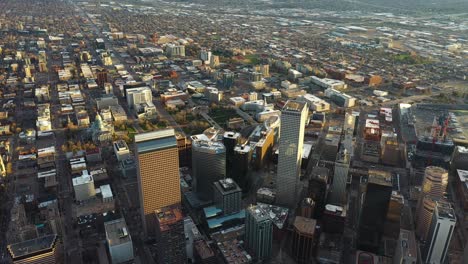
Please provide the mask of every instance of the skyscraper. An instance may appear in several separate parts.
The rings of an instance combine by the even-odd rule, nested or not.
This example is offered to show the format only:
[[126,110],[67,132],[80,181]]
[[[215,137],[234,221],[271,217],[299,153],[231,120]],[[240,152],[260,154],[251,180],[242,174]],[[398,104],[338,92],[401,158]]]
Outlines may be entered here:
[[424,177],[422,185],[422,192],[419,199],[417,207],[416,218],[416,234],[421,240],[425,240],[428,231],[430,226],[432,215],[436,201],[440,200],[446,190],[448,182],[448,173],[445,169],[438,167],[431,166],[426,168]]
[[245,224],[245,235],[246,245],[253,253],[257,259],[262,260],[270,258],[272,251],[272,238],[273,228],[272,224],[271,219],[268,215],[264,210],[257,206],[252,205],[247,208]]
[[362,207],[359,218],[358,243],[358,248],[361,250],[377,253],[379,248],[382,235],[384,230],[384,226],[387,214],[388,207],[392,192],[392,186],[391,175],[388,173],[370,170],[369,173],[369,177]]
[[156,210],[154,215],[155,221],[157,244],[157,263],[172,264],[186,263],[186,243],[184,229],[184,221],[182,213],[178,206],[173,206],[169,207],[166,207]]
[[447,255],[449,245],[455,228],[456,220],[455,213],[450,204],[445,202],[437,202],[434,211],[429,232],[427,238],[427,242],[425,246],[425,249],[422,254],[423,256],[423,263],[431,264],[434,263],[445,263]]
[[308,115],[308,110],[307,103],[289,100],[283,107],[281,119],[281,136],[279,142],[279,151],[277,177],[276,185],[277,187],[277,203],[290,207],[294,207],[295,206],[298,193],[297,184],[299,179],[301,167],[305,126]]
[[398,241],[396,246],[395,253],[393,260],[393,264],[394,264],[417,263],[418,257],[418,252],[417,245],[414,232],[409,230],[401,229],[399,235]]
[[226,179],[222,179],[218,181],[214,182],[213,189],[214,187],[214,203],[218,208],[223,210],[223,213],[227,215],[239,212],[241,209],[242,190],[239,187],[232,179],[228,178]]
[[192,142],[192,160],[193,184],[193,188],[199,198],[206,201],[213,199],[213,183],[226,177],[226,149],[221,142],[217,141],[218,131],[211,128],[206,130],[203,134],[191,136]]
[[157,131],[139,134],[135,136],[135,146],[137,162],[137,173],[140,203],[140,208],[142,216],[143,226],[146,234],[148,234],[148,225],[151,225],[152,217],[155,211],[164,207],[170,206],[181,203],[178,149],[174,131],[173,129],[166,129]]
[[303,217],[297,215],[294,221],[293,241],[292,239],[293,258],[296,262],[300,264],[312,263],[314,246],[315,236],[316,220]]

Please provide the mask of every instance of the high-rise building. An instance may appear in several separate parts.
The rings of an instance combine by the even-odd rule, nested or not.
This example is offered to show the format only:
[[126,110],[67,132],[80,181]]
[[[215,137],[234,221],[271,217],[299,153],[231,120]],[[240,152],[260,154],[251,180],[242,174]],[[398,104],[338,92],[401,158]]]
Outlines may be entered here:
[[455,173],[457,169],[458,170],[468,170],[468,148],[466,147],[461,146],[457,146],[454,151],[451,160],[450,168],[452,173]]
[[326,202],[328,190],[328,185],[329,169],[322,167],[314,167],[312,171],[311,176],[309,182],[309,191],[308,197],[312,198],[315,203],[314,218],[320,219],[322,214],[325,209]]
[[393,260],[393,264],[416,264],[418,259],[418,252],[417,245],[414,232],[409,230],[401,229],[399,235],[398,241],[396,245],[395,254]]
[[304,136],[304,132],[308,115],[308,110],[307,103],[289,100],[283,107],[281,118],[281,136],[279,142],[279,151],[277,177],[276,185],[277,187],[277,203],[290,207],[294,207],[296,205],[296,201],[298,194],[298,190],[297,185],[299,180],[301,169]]
[[311,263],[314,258],[313,254],[314,248],[316,220],[299,216],[296,216],[293,226],[294,227],[292,243],[292,250],[293,248],[292,256],[297,264],[306,264]]
[[384,132],[382,133],[381,142],[381,160],[383,164],[394,166],[397,166],[401,164],[401,155],[400,146],[398,142],[397,134],[392,132]]
[[169,57],[185,57],[185,46],[183,45],[168,44],[165,49],[166,53]]
[[270,76],[269,71],[269,66],[268,64],[264,64],[259,68],[261,68],[261,72],[264,78],[268,77]]
[[155,228],[157,244],[157,263],[172,264],[186,263],[186,243],[184,229],[184,219],[181,211],[178,206],[171,206],[162,208],[155,211]]
[[133,243],[128,229],[125,220],[122,218],[110,221],[104,223],[107,244],[108,248],[111,258],[113,264],[124,263],[134,259]]
[[436,204],[433,215],[430,229],[428,234],[426,243],[425,248],[422,254],[423,256],[423,263],[429,264],[436,263],[446,263],[447,254],[456,223],[456,219],[454,210],[449,203],[439,201]]
[[182,167],[191,166],[191,146],[192,144],[190,140],[186,136],[179,133],[176,133],[177,147],[178,145],[179,155],[179,166]]
[[13,244],[7,246],[8,251],[14,264],[53,264],[58,263],[57,240],[58,238],[56,234],[52,234],[43,236],[33,239],[20,242]]
[[202,49],[200,52],[200,58],[203,62],[207,62],[209,63],[211,61],[212,53],[211,51],[206,49]]
[[220,62],[219,56],[215,55],[212,55],[210,61],[210,66],[211,68],[215,68],[219,66]]
[[193,188],[199,198],[206,201],[213,199],[213,183],[226,177],[226,150],[223,144],[217,140],[218,135],[218,131],[211,129],[207,129],[203,134],[191,136],[192,144],[192,160]]
[[299,216],[301,216],[307,218],[313,218],[314,216],[315,205],[315,201],[311,198],[309,197],[303,199],[300,205],[299,212]]
[[390,237],[394,239],[398,239],[400,233],[401,217],[404,205],[404,198],[399,192],[393,191],[390,201],[385,223],[384,234],[386,237]]
[[253,149],[248,145],[238,145],[234,148],[234,152],[232,161],[231,176],[239,185],[244,192],[248,192],[249,180],[250,164],[251,162]]
[[329,197],[329,203],[337,205],[344,205],[346,202],[346,189],[348,178],[349,167],[351,159],[350,154],[346,148],[345,148],[343,143],[342,143],[336,159],[334,170],[333,182],[331,188]]
[[79,176],[72,179],[73,187],[75,195],[75,200],[78,201],[84,201],[89,199],[95,196],[96,194],[94,181],[93,176],[89,174],[87,170],[84,170],[82,175]]
[[251,251],[257,259],[262,260],[269,259],[272,253],[272,247],[273,227],[271,219],[268,214],[268,213],[258,206],[252,205],[247,208],[246,212],[245,229],[245,235],[246,245]]
[[422,185],[422,189],[420,197],[418,201],[416,215],[416,234],[421,240],[425,240],[427,233],[429,229],[432,217],[433,210],[435,205],[435,202],[443,198],[443,195],[446,190],[448,182],[448,173],[445,169],[438,167],[431,166],[426,168],[424,177]]
[[227,215],[239,212],[242,208],[241,207],[242,191],[236,183],[230,178],[226,178],[215,182],[213,186],[214,190],[214,202],[217,208],[222,209],[223,213]]
[[137,162],[137,173],[140,203],[140,208],[142,216],[143,226],[146,234],[148,234],[148,225],[151,225],[154,212],[159,209],[181,203],[178,149],[174,129],[167,129],[157,131],[139,134],[135,136],[135,147]]
[[380,242],[382,237],[389,204],[392,192],[392,182],[391,174],[381,171],[376,171],[370,170],[366,190],[364,196],[364,200],[359,217],[358,244],[358,248],[361,250],[377,253],[380,246]]

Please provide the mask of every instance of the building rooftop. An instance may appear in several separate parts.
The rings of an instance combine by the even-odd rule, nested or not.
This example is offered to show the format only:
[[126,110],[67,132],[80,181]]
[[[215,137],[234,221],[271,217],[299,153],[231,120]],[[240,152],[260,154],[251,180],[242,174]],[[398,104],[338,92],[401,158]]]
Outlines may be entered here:
[[234,263],[236,264],[249,263],[252,261],[252,257],[248,254],[242,246],[242,242],[235,239],[233,240],[231,240],[220,242],[218,242],[217,245],[224,258],[226,263]]
[[73,185],[74,186],[76,186],[86,184],[93,182],[93,177],[91,175],[90,176],[86,170],[86,173],[85,173],[80,176],[76,177],[72,179]]
[[141,153],[162,149],[173,147],[177,146],[177,144],[175,136],[174,129],[164,129],[166,130],[161,130],[145,133],[135,135],[135,142],[137,146],[138,152]]
[[131,242],[131,237],[125,221],[122,217],[119,219],[107,222],[104,223],[104,226],[106,235],[106,239],[109,246],[114,246],[122,244],[129,242]]
[[392,186],[392,177],[391,173],[387,171],[376,170],[370,169],[369,172],[368,183],[378,184],[381,185]]
[[8,245],[8,250],[13,260],[26,258],[41,254],[52,250],[55,246],[57,239],[57,234],[50,234],[52,235],[47,235],[17,243]]
[[290,100],[288,101],[287,101],[283,108],[283,111],[289,111],[298,112],[302,112],[303,110],[307,105],[307,104],[308,103],[304,102]]
[[456,220],[455,212],[450,203],[441,201],[438,201],[436,206],[438,214],[439,219],[442,218],[450,219],[452,220]]
[[238,185],[234,182],[234,180],[230,178],[225,178],[227,179],[222,179],[217,182],[222,189],[223,192],[240,191],[242,191],[241,190]]
[[300,216],[296,216],[295,220],[294,221],[294,227],[298,232],[302,234],[307,235],[313,236],[315,232],[316,224],[316,220],[314,219],[304,217]]
[[207,259],[211,257],[214,257],[215,255],[214,251],[210,248],[206,241],[201,239],[194,242],[194,247],[196,251],[202,260],[205,259]]
[[412,257],[417,258],[417,245],[416,243],[414,231],[407,230],[403,229],[400,229],[400,236],[399,240],[401,241],[401,244],[396,246],[401,246],[402,250],[402,255],[406,256],[407,257]]
[[155,211],[155,213],[159,223],[161,231],[165,231],[170,229],[170,225],[171,225],[179,221],[183,221],[183,216],[181,210],[177,207],[165,207]]
[[106,199],[113,198],[113,194],[111,188],[109,184],[105,185],[100,186],[101,194],[103,199]]

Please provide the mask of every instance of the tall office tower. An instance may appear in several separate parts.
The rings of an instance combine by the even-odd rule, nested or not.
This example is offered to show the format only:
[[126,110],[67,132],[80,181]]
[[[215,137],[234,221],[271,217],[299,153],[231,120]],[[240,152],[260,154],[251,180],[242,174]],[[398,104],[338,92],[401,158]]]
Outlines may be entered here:
[[398,142],[397,135],[396,133],[390,132],[384,132],[382,133],[381,142],[381,160],[383,164],[395,166],[399,166],[401,163],[401,155],[400,146]]
[[416,234],[420,240],[425,241],[431,225],[432,217],[436,204],[439,199],[435,197],[430,195],[426,195],[420,199],[420,203],[418,203],[417,213],[416,218]]
[[392,182],[390,173],[375,171],[369,171],[369,176],[367,186],[361,211],[359,216],[358,247],[361,250],[377,253],[383,232],[389,204],[392,192]]
[[314,218],[320,219],[325,208],[328,190],[328,184],[329,170],[324,167],[314,167],[312,171],[311,176],[309,182],[309,191],[308,197],[312,198],[315,203]]
[[217,208],[222,209],[224,214],[227,215],[239,212],[242,208],[241,207],[242,191],[236,183],[230,178],[226,178],[215,182],[213,186],[214,190],[214,202]]
[[227,131],[229,132],[225,132],[223,136],[223,144],[225,145],[227,157],[228,158],[232,157],[234,153],[234,149],[236,146],[240,138],[240,134],[235,132],[233,132]]
[[58,263],[57,240],[57,234],[52,234],[43,236],[33,239],[20,242],[13,244],[8,245],[7,248],[13,262],[13,264],[53,264]]
[[213,199],[213,183],[226,177],[226,150],[223,144],[217,141],[218,131],[211,128],[206,130],[203,134],[191,136],[192,142],[192,158],[193,186],[194,191],[195,191],[200,199],[207,201]]
[[299,212],[299,216],[301,216],[307,218],[313,218],[314,214],[315,205],[315,201],[311,198],[304,198],[301,203],[300,205]]
[[443,202],[437,202],[432,219],[429,234],[428,232],[427,242],[425,246],[425,249],[422,254],[423,256],[423,263],[431,264],[434,263],[446,263],[446,259],[448,250],[454,230],[456,223],[456,218],[455,213],[453,209],[449,203]]
[[154,215],[155,219],[155,223],[157,246],[157,263],[171,264],[186,263],[187,260],[186,255],[186,242],[184,230],[184,219],[181,211],[178,206],[172,206],[170,207],[166,207],[156,210]]
[[109,82],[108,81],[108,74],[107,69],[103,68],[99,69],[97,69],[96,72],[97,79],[96,83],[98,84],[100,88],[103,88],[105,83]]
[[334,170],[333,182],[330,191],[329,199],[329,203],[341,206],[346,203],[346,187],[348,179],[349,166],[351,161],[350,157],[350,153],[348,151],[345,147],[343,143],[342,143],[338,154],[336,160]]
[[468,148],[461,146],[457,146],[454,151],[451,159],[451,163],[450,168],[452,173],[456,173],[456,170],[468,170]]
[[384,234],[386,237],[390,237],[396,240],[399,236],[400,232],[401,218],[402,212],[404,205],[404,198],[399,192],[393,191],[390,201],[385,223]]
[[182,167],[191,166],[191,141],[185,135],[178,133],[176,133],[176,137],[179,154],[179,166]]
[[272,246],[273,228],[271,219],[266,211],[255,205],[252,205],[247,208],[246,214],[245,227],[245,234],[246,246],[250,249],[257,259],[262,260],[269,259],[272,253]]
[[429,227],[432,215],[432,211],[435,205],[435,201],[436,201],[442,198],[444,193],[446,190],[448,182],[448,173],[445,169],[438,167],[431,166],[426,168],[424,177],[422,185],[422,191],[417,205],[416,218],[416,234],[421,240],[425,240]]
[[409,230],[401,229],[399,233],[398,243],[397,241],[394,257],[393,260],[393,264],[417,263],[418,257],[418,252],[417,245],[414,232]]
[[314,258],[313,254],[314,248],[315,234],[316,224],[316,220],[299,216],[296,216],[293,226],[294,227],[292,243],[292,250],[293,248],[292,256],[297,264],[307,264],[311,263]]
[[232,173],[231,177],[238,183],[240,187],[244,192],[248,192],[249,180],[250,165],[252,156],[253,149],[248,145],[239,145],[234,148],[234,153],[232,163],[231,173]]
[[328,133],[325,138],[322,154],[321,152],[321,160],[332,161],[332,162],[336,161],[337,154],[339,150],[340,144],[341,136],[339,135]]
[[293,208],[296,204],[296,200],[298,195],[298,190],[297,186],[300,174],[301,167],[305,127],[308,116],[308,110],[307,103],[289,100],[283,107],[281,119],[281,136],[279,142],[279,151],[277,175],[277,179],[276,183],[277,189],[277,195],[276,200],[279,204]]
[[166,129],[157,131],[139,134],[135,136],[135,147],[137,163],[137,174],[139,193],[140,207],[145,234],[148,234],[148,228],[151,224],[153,213],[158,209],[176,204],[180,204],[181,200],[178,150],[174,129]]

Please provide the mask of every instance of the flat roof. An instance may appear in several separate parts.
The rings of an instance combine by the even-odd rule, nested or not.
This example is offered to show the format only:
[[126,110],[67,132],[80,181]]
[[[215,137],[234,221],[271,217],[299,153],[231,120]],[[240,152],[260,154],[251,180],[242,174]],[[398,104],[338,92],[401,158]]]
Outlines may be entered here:
[[131,242],[131,236],[125,221],[123,218],[122,218],[107,222],[104,223],[104,224],[106,236],[106,239],[109,246],[113,246]]
[[112,198],[113,196],[113,194],[111,188],[109,184],[105,185],[100,186],[101,194],[103,199]]
[[309,235],[313,236],[315,232],[316,224],[316,220],[314,219],[304,217],[300,216],[296,216],[295,220],[294,221],[294,227],[298,232],[302,234]]
[[303,110],[307,105],[307,103],[305,102],[296,101],[292,100],[288,100],[290,101],[287,101],[283,108],[283,111],[287,111],[302,112]]
[[91,175],[87,174],[83,174],[80,176],[76,177],[72,179],[73,185],[74,186],[86,184],[93,182],[93,177]]
[[23,259],[44,253],[52,250],[55,246],[57,238],[57,234],[50,234],[52,235],[47,235],[13,244],[8,245],[7,247],[13,259],[14,260],[18,260]]
[[136,142],[138,153],[142,153],[162,149],[173,147],[176,147],[177,145],[174,129],[167,129],[145,133],[135,135],[135,144]]

